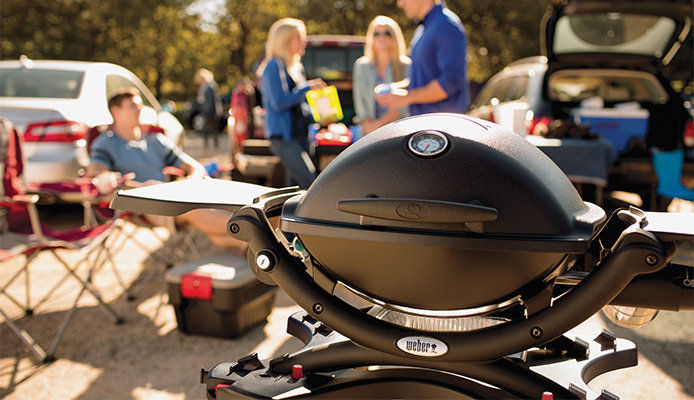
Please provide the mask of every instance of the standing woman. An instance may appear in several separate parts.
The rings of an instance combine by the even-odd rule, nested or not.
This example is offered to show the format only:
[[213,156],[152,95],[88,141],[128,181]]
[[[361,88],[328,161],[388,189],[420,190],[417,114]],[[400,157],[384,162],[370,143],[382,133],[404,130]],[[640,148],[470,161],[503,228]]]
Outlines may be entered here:
[[354,85],[353,94],[356,114],[364,135],[386,124],[403,117],[407,116],[407,108],[397,109],[389,109],[381,106],[375,101],[374,88],[380,84],[390,84],[407,79],[411,62],[407,55],[402,31],[396,21],[386,16],[378,16],[370,22],[367,32],[364,56],[355,61],[354,70]]
[[260,87],[265,113],[265,132],[270,141],[271,151],[280,158],[287,171],[287,184],[297,184],[303,189],[308,188],[315,178],[316,170],[308,154],[308,114],[302,106],[305,102],[305,94],[308,90],[325,87],[325,83],[319,79],[306,81],[300,59],[304,53],[306,44],[306,30],[303,21],[291,18],[284,18],[275,22],[270,29],[266,46],[265,58],[257,70],[261,80]]

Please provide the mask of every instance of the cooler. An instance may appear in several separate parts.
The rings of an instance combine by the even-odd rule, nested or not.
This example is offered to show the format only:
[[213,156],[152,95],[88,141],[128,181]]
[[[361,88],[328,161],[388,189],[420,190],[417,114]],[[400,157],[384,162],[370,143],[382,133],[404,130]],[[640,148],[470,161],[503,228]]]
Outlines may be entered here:
[[591,130],[603,136],[613,144],[619,153],[626,151],[628,142],[634,138],[640,138],[645,139],[648,130],[649,110],[639,108],[635,109],[608,108],[602,109],[576,108],[571,112],[576,123],[584,124],[590,126]]
[[265,321],[272,309],[275,295],[274,287],[268,286],[257,280],[250,270],[246,259],[233,254],[221,253],[185,263],[171,269],[166,273],[165,277],[170,304],[174,306],[178,327],[182,331],[186,333],[229,338],[234,338],[253,326]]
[[331,124],[326,128],[321,129],[316,132],[313,138],[315,145],[315,159],[318,172],[322,171],[334,159],[351,144],[353,140],[352,131],[348,129],[345,125],[341,123]]

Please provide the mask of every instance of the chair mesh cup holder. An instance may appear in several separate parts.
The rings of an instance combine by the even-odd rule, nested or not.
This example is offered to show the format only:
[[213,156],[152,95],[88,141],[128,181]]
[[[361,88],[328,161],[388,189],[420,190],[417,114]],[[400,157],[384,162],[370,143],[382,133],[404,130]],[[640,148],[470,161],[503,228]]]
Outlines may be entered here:
[[[602,209],[582,200],[566,176],[543,153],[521,137],[485,121],[455,114],[430,114],[394,122],[359,140],[333,160],[308,190],[267,188],[234,182],[173,183],[168,194],[145,188],[119,193],[111,206],[172,215],[201,207],[224,208],[235,212],[226,226],[231,236],[249,243],[248,261],[252,271],[264,283],[278,285],[306,311],[290,317],[288,331],[306,344],[294,353],[261,361],[255,354],[202,372],[208,398],[235,398],[242,393],[271,398],[310,395],[410,397],[415,396],[477,398],[540,398],[545,389],[562,398],[587,398],[587,383],[598,374],[636,364],[634,345],[607,333],[586,340],[570,339],[562,335],[607,305],[676,310],[694,309],[692,288],[678,283],[678,277],[691,275],[692,265],[673,262],[679,243],[693,241],[694,221],[693,215],[644,212],[634,208],[619,210],[608,218]],[[549,361],[538,361],[538,354],[553,354],[556,368],[539,372],[529,368]],[[558,362],[572,360],[571,372],[559,372]],[[228,200],[214,199],[214,193],[228,193]],[[576,375],[573,384],[565,387],[568,373]]]

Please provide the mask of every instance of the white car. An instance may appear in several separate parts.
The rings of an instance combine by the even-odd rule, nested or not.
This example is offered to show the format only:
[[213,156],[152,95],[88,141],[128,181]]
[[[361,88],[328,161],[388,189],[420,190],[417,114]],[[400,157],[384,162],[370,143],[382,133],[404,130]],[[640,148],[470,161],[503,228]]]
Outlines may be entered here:
[[12,122],[24,140],[23,152],[25,158],[24,181],[31,186],[59,183],[74,180],[85,161],[84,137],[91,127],[113,123],[107,107],[108,94],[126,87],[134,87],[140,92],[144,105],[141,115],[141,123],[159,126],[175,143],[182,143],[184,128],[172,114],[164,110],[146,86],[130,71],[120,66],[108,63],[68,61],[32,60],[23,57],[19,60],[0,61],[0,116]]

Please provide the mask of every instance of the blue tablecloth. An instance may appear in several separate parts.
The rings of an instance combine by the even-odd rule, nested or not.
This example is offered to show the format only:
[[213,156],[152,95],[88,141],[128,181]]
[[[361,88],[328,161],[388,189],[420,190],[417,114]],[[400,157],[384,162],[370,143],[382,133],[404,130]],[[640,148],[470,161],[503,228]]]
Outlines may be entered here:
[[610,167],[617,159],[617,151],[611,143],[603,138],[590,140],[586,139],[549,139],[539,136],[526,136],[526,140],[538,147],[545,154],[574,182],[594,184],[602,187],[606,186]]

